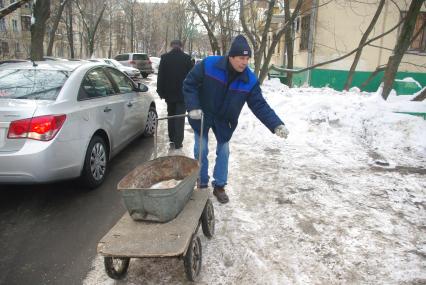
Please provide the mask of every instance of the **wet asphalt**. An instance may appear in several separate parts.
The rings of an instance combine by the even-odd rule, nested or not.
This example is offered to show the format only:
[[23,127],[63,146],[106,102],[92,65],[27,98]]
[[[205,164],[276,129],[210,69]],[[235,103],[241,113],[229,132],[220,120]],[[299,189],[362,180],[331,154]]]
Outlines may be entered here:
[[97,243],[125,212],[125,207],[116,188],[117,183],[136,166],[150,159],[154,149],[154,138],[139,138],[134,141],[111,161],[109,174],[103,185],[97,189],[90,191],[84,191],[76,181],[67,181],[53,184],[20,186],[0,185],[0,284],[82,284],[83,279],[91,268],[91,263],[96,254]]

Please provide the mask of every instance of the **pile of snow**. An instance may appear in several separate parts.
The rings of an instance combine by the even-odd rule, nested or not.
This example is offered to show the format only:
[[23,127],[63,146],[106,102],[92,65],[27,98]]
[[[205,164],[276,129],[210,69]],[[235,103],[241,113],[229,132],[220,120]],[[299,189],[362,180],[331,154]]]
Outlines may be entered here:
[[[210,241],[199,232],[203,248],[203,266],[197,284],[425,284],[426,228],[426,121],[419,117],[394,113],[391,104],[382,100],[377,94],[357,91],[339,92],[326,88],[298,88],[290,89],[273,79],[262,86],[265,98],[290,129],[290,137],[286,141],[275,136],[259,122],[247,107],[243,109],[238,127],[230,144],[229,180],[226,189],[230,197],[230,203],[221,205],[211,196],[215,208],[216,234]],[[132,259],[127,277],[119,284],[187,284],[182,261],[177,259]],[[93,267],[83,284],[115,284],[104,272],[102,256],[98,256],[93,263]],[[192,156],[193,133],[187,124],[184,145],[185,155]],[[210,174],[215,160],[215,141],[212,132],[210,138]],[[165,103],[157,100],[160,115],[165,115]],[[375,163],[380,160],[389,163],[384,167]]]
[[[426,157],[426,137],[425,122],[422,118],[404,114],[395,113],[399,108],[399,111],[426,112],[426,102],[399,101],[398,103],[390,103],[381,99],[380,90],[376,93],[359,92],[341,92],[328,88],[289,88],[282,84],[276,79],[264,82],[263,89],[265,98],[287,125],[291,133],[289,141],[296,143],[312,143],[325,148],[331,148],[344,149],[354,143],[371,150],[378,152],[392,160],[400,160],[403,165],[407,154],[408,163],[417,161],[410,161],[409,157]],[[264,143],[265,137],[270,136],[269,131],[257,122],[249,109],[245,108],[240,119],[239,134],[245,139],[250,139],[256,144]],[[325,143],[320,141],[321,137],[328,138]],[[273,141],[280,144],[279,139]]]

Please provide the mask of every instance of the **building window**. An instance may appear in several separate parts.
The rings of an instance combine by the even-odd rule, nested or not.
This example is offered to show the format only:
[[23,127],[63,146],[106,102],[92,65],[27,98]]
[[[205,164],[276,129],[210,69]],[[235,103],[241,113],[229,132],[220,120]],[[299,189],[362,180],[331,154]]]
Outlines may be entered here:
[[20,51],[20,44],[21,43],[17,42],[15,44],[15,53],[19,53]]
[[310,23],[310,15],[309,15],[302,17],[301,26],[301,35],[299,49],[302,50],[307,50],[308,46],[309,39]]
[[7,42],[1,42],[0,50],[0,54],[6,55],[9,54],[9,47]]
[[19,31],[18,30],[18,21],[16,19],[12,19],[12,30],[15,32]]
[[425,23],[426,21],[426,12],[420,12],[417,18],[415,27],[413,32],[413,36],[416,35],[418,36],[412,41],[408,50],[411,51],[415,51],[426,52],[426,29],[420,30]]
[[21,21],[22,31],[29,31],[31,26],[31,17],[29,16],[21,16]]
[[0,31],[2,32],[6,32],[6,25],[5,20],[6,19],[2,18],[0,20]]
[[4,8],[4,0],[0,0],[0,8]]

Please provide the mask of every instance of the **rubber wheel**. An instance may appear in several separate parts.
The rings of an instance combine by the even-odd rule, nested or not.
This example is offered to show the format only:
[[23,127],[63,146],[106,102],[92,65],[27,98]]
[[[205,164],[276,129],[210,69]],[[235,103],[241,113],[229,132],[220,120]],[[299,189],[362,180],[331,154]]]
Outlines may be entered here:
[[110,278],[118,280],[123,278],[126,276],[129,265],[130,258],[116,257],[118,258],[110,257],[104,257],[104,260],[105,270],[107,274]]
[[148,137],[152,137],[155,133],[155,128],[158,121],[157,122],[158,117],[155,106],[154,108],[152,105],[149,109],[148,113],[147,120],[144,131],[143,136]]
[[147,78],[148,77],[148,73],[143,72],[142,74],[141,72],[141,74],[143,78]]
[[101,185],[105,179],[107,171],[109,166],[108,159],[108,150],[105,143],[104,139],[98,136],[94,136],[90,142],[88,148],[86,152],[82,174],[81,178],[84,185],[90,189],[93,189]]
[[215,223],[214,208],[212,203],[210,199],[208,199],[204,208],[201,218],[202,229],[204,234],[207,238],[212,238],[214,234],[215,230]]
[[200,238],[194,235],[191,241],[188,249],[186,254],[184,258],[184,265],[187,278],[190,281],[195,281],[196,277],[199,275],[201,267],[202,259],[202,250]]

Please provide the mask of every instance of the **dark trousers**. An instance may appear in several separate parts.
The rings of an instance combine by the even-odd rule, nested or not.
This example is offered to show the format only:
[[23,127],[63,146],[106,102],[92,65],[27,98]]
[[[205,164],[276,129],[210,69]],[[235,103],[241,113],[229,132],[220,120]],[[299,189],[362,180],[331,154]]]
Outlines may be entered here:
[[[182,143],[184,138],[184,134],[185,116],[180,118],[168,119],[168,128],[169,140],[174,143],[174,148],[178,148],[182,147]],[[185,114],[186,110],[184,102],[167,102],[167,108],[168,116],[172,116],[176,115]]]

